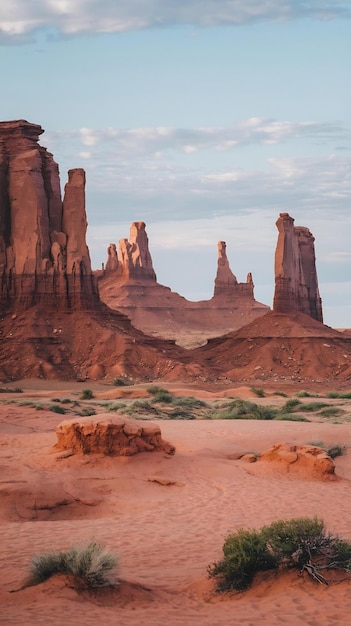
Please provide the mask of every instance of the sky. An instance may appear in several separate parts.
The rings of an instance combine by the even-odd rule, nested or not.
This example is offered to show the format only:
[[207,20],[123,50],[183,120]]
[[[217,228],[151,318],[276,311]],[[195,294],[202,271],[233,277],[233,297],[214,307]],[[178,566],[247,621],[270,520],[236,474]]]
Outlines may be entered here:
[[318,277],[326,325],[351,328],[351,0],[30,0],[2,0],[0,6],[0,120],[23,119],[43,126],[40,143],[52,153],[60,168],[62,192],[70,168],[83,167],[87,172],[86,205],[88,224],[87,239],[94,270],[106,261],[108,244],[129,236],[130,222],[145,221],[157,280],[193,301],[212,297],[217,265],[217,241],[226,241],[229,264],[240,283],[252,272],[257,300],[272,306],[274,286],[274,253],[277,237],[275,222],[281,212],[288,212],[299,226],[308,226],[315,238]]

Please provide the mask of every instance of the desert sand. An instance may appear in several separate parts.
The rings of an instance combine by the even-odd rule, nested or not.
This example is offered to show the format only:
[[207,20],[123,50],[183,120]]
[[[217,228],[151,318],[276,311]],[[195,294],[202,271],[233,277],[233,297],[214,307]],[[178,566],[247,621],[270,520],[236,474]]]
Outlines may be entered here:
[[[102,624],[130,626],[193,625],[218,626],[231,624],[252,625],[305,624],[313,626],[350,624],[351,614],[350,580],[325,587],[298,573],[280,574],[270,573],[256,579],[252,588],[245,592],[218,595],[207,575],[207,566],[222,557],[222,545],[227,534],[239,528],[258,528],[277,519],[316,515],[324,520],[328,529],[351,541],[351,468],[349,452],[335,459],[337,480],[323,483],[308,476],[294,477],[254,470],[254,466],[236,458],[244,452],[261,453],[277,441],[301,444],[318,440],[328,444],[343,443],[349,450],[351,443],[351,402],[340,424],[315,418],[310,422],[230,420],[160,420],[162,436],[176,446],[175,456],[169,456],[161,452],[144,453],[131,457],[105,457],[101,455],[69,456],[54,448],[56,441],[55,428],[64,418],[52,412],[19,405],[18,401],[27,398],[39,400],[77,395],[83,384],[48,381],[20,381],[23,394],[2,394],[0,412],[1,476],[0,480],[1,504],[0,518],[2,542],[1,558],[0,623],[28,626],[42,624],[53,626]],[[19,590],[25,580],[31,558],[35,554],[52,550],[62,550],[93,538],[118,554],[120,584],[115,591],[90,594],[76,590],[66,577],[54,577],[37,586]],[[242,396],[257,401],[248,387],[241,387],[214,392],[174,387],[172,393],[202,397]],[[96,399],[121,396],[126,390],[92,384]],[[284,398],[271,395],[259,401],[268,404],[283,402]],[[137,397],[146,393],[140,386],[128,391]]]

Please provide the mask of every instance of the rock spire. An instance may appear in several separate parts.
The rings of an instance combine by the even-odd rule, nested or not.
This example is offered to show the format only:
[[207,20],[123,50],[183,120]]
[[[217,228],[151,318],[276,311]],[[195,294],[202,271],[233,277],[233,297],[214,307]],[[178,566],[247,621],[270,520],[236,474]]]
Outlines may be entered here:
[[276,223],[279,234],[275,254],[275,289],[273,310],[282,313],[290,313],[299,311],[308,315],[319,322],[323,322],[322,305],[318,287],[314,242],[315,240],[308,228],[294,226],[294,219],[287,213],[281,213]]

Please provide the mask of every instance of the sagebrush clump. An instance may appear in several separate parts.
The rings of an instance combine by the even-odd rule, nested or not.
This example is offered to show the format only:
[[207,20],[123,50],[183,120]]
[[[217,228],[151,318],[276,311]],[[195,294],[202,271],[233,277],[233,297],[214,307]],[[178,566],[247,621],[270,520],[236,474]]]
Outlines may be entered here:
[[254,576],[257,572],[272,569],[297,569],[302,572],[307,571],[313,579],[328,586],[328,582],[324,575],[328,570],[335,569],[342,570],[351,576],[351,543],[343,540],[337,536],[326,532],[323,521],[316,518],[298,518],[287,520],[279,520],[258,530],[250,530],[240,529],[227,537],[223,546],[223,559],[209,566],[208,571],[209,577],[216,579],[217,591],[242,590],[247,589],[252,583]]
[[36,585],[48,579],[53,575],[61,573],[73,576],[78,586],[85,586],[92,589],[116,585],[117,561],[117,557],[100,544],[93,541],[84,546],[72,546],[69,550],[60,552],[49,552],[33,556],[30,568],[29,578],[25,586],[31,586]]

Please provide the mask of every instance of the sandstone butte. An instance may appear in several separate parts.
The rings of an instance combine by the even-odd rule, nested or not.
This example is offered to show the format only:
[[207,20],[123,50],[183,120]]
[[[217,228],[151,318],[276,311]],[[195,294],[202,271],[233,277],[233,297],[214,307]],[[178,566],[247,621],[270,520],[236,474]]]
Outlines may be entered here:
[[1,314],[0,379],[7,380],[29,377],[77,379],[115,377],[127,375],[146,380],[177,374],[181,377],[193,379],[201,368],[181,361],[182,351],[173,344],[152,340],[133,328],[129,320],[122,314],[109,309],[100,301],[86,243],[85,174],[82,169],[70,169],[62,202],[58,167],[50,153],[37,142],[43,131],[41,127],[23,120],[0,122],[0,299]]
[[269,311],[268,306],[254,300],[254,286],[251,273],[248,274],[246,282],[240,284],[230,268],[226,252],[226,243],[222,241],[218,242],[218,263],[213,296],[210,300],[193,302],[186,299],[166,286],[159,284],[153,268],[145,222],[132,222],[129,239],[120,239],[117,251],[116,244],[109,244],[107,261],[103,270],[96,273],[99,281],[100,298],[110,307],[126,314],[135,326],[147,334],[176,340],[179,345],[189,346],[189,338],[193,337],[194,346],[206,342],[208,337],[218,336],[237,329]]
[[[254,300],[252,278],[249,273],[246,283],[239,283],[230,269],[224,242],[219,242],[218,266],[213,299],[200,303],[190,303],[166,287],[157,284],[144,223],[132,223],[130,240],[121,240],[118,253],[111,244],[105,270],[94,275],[86,243],[85,174],[82,169],[70,169],[62,201],[58,167],[50,153],[37,142],[43,128],[22,120],[0,123],[0,301],[0,379],[4,381],[30,377],[94,380],[125,376],[134,381],[162,379],[192,381],[202,384],[206,381],[287,380],[298,382],[309,380],[347,381],[351,378],[351,337],[323,325],[312,236],[308,229],[294,226],[294,220],[287,214],[281,214],[277,223],[279,233],[276,253],[274,311]],[[224,336],[210,339],[206,345],[194,350],[184,350],[173,343],[145,335],[134,327],[121,310],[135,316],[134,324],[145,317],[149,332],[161,327],[166,318],[171,318],[172,337],[176,323],[190,333],[191,324],[207,333],[221,323],[221,334],[225,328],[239,328]],[[100,300],[97,279],[105,302],[111,305],[118,290],[119,311],[113,310]]]

